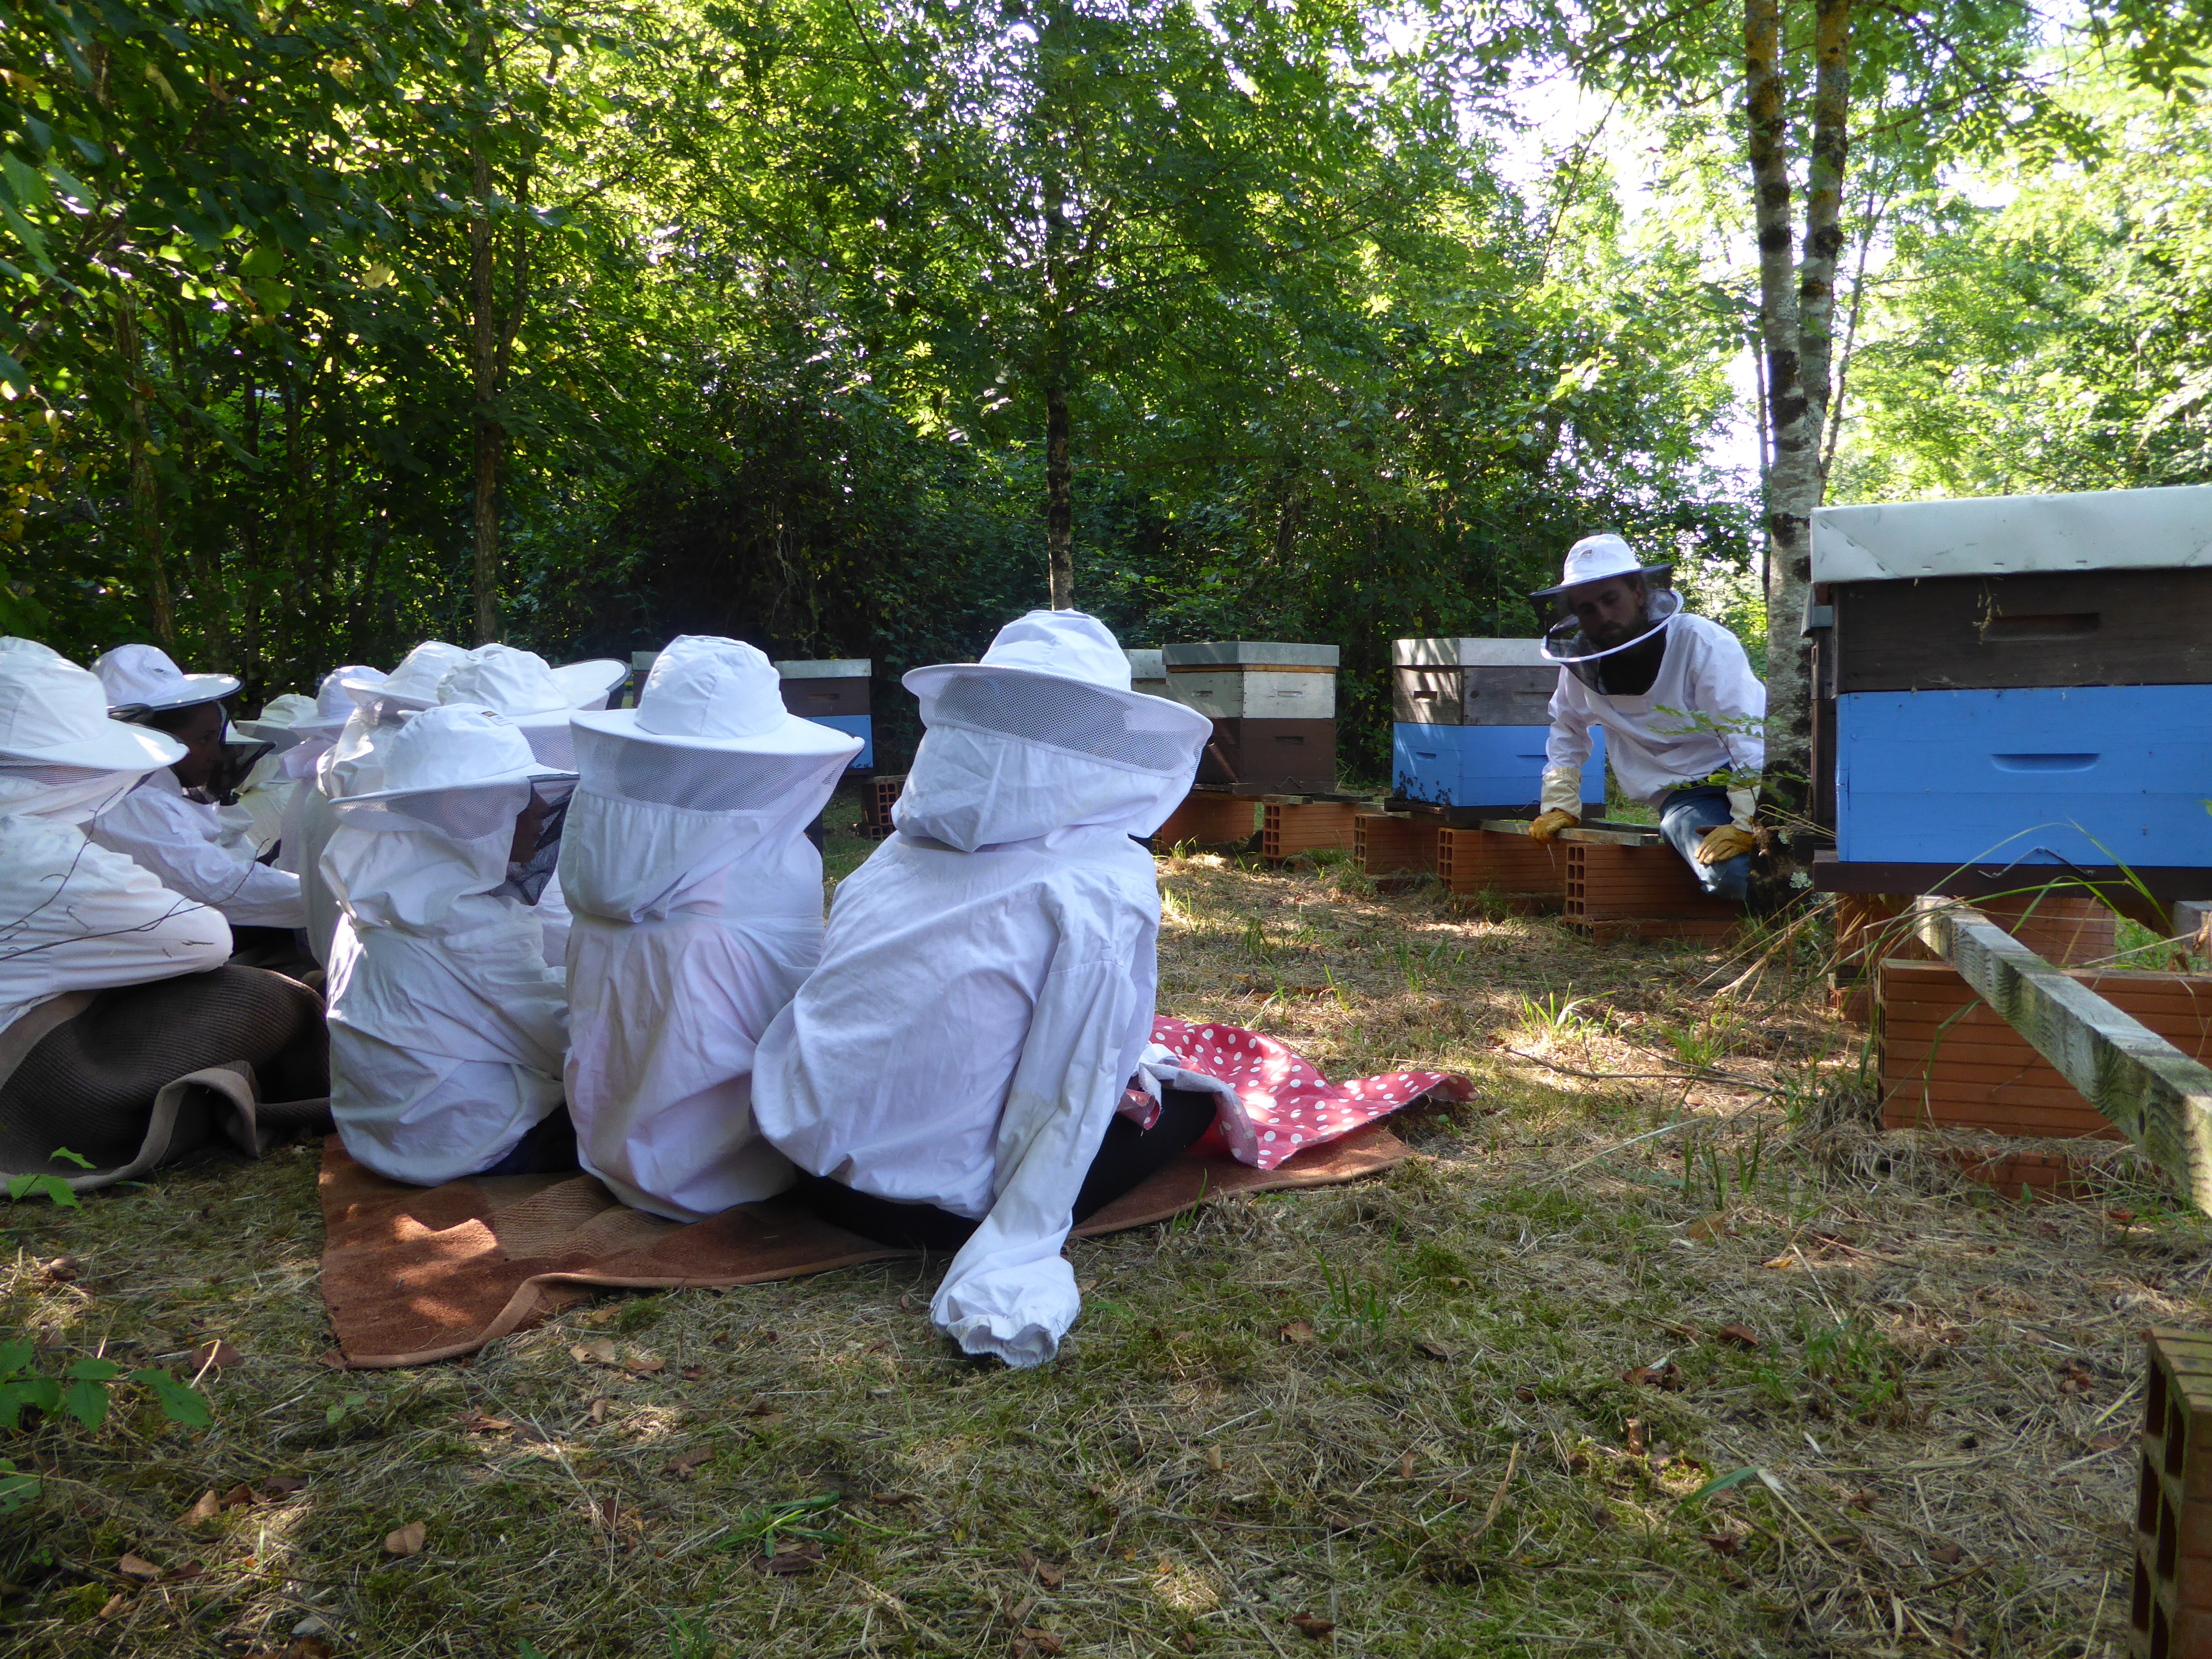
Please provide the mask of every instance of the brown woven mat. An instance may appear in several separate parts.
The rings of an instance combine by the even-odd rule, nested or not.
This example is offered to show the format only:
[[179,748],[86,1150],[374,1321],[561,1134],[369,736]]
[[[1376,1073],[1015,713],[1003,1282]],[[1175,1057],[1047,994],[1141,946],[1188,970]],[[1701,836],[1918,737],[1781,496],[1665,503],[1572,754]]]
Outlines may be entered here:
[[[541,1321],[591,1287],[724,1288],[787,1279],[904,1254],[830,1225],[787,1199],[741,1206],[705,1222],[684,1225],[623,1206],[589,1176],[513,1176],[459,1182],[428,1190],[387,1181],[352,1160],[334,1134],[325,1140],[319,1185],[326,1236],[321,1274],[323,1292],[347,1364],[362,1369],[410,1366],[459,1357]],[[1076,1231],[1091,1236],[1159,1221],[1213,1196],[1340,1183],[1389,1168],[1410,1156],[1409,1149],[1379,1122],[1261,1171],[1223,1158],[1186,1158],[1164,1170]]]

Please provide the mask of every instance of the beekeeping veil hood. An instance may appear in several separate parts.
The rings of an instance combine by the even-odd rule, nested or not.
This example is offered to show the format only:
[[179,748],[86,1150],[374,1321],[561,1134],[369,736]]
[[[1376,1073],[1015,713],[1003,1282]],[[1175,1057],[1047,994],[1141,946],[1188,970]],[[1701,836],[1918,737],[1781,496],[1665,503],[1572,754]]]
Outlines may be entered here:
[[[1565,559],[1560,584],[1529,594],[1540,612],[1551,615],[1540,649],[1547,660],[1562,665],[1595,689],[1602,659],[1646,644],[1655,633],[1662,632],[1682,611],[1680,596],[1671,588],[1672,564],[1644,565],[1619,535],[1603,534],[1583,538],[1571,547]],[[1618,577],[1641,577],[1646,588],[1648,629],[1617,645],[1602,648],[1587,637],[1571,608],[1574,590]]]
[[[571,720],[580,783],[571,807],[558,867],[562,890],[572,911],[633,922],[665,917],[675,909],[718,909],[735,870],[752,854],[775,864],[817,812],[862,743],[855,737],[790,714],[782,704],[778,672],[758,648],[731,639],[688,635],[677,638],[658,656],[635,708],[580,713]],[[760,903],[807,902],[819,925],[819,887],[793,898],[772,884],[754,895]]]
[[436,697],[441,703],[471,703],[491,708],[507,716],[522,732],[542,762],[565,769],[574,764],[570,720],[575,713],[601,709],[611,688],[628,672],[620,663],[607,659],[572,664],[556,669],[534,652],[493,642],[474,649],[439,683]]
[[964,850],[1037,839],[1061,829],[1096,825],[1139,836],[1152,834],[1186,795],[1212,725],[1207,718],[1182,705],[1133,691],[1127,656],[1102,623],[1079,611],[1035,611],[1002,628],[979,663],[934,665],[908,672],[902,683],[919,697],[926,732],[893,814],[899,830]]
[[185,747],[166,734],[111,720],[108,693],[99,678],[55,653],[25,641],[0,649],[0,814],[17,814],[72,823],[82,822],[148,774],[184,757]]

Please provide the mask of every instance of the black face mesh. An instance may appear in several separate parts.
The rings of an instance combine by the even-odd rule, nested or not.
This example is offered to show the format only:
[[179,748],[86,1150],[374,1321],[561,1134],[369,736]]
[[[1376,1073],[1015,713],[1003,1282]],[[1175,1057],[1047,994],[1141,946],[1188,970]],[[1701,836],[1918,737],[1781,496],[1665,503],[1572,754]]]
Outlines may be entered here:
[[997,733],[1098,758],[1125,767],[1170,775],[1188,769],[1198,739],[1177,726],[1179,710],[1166,707],[1157,715],[1096,688],[1068,680],[977,673],[951,676],[921,702],[925,726],[947,726]]
[[775,806],[823,764],[823,758],[738,754],[658,744],[578,727],[574,728],[580,787],[603,795],[705,812],[763,811]]

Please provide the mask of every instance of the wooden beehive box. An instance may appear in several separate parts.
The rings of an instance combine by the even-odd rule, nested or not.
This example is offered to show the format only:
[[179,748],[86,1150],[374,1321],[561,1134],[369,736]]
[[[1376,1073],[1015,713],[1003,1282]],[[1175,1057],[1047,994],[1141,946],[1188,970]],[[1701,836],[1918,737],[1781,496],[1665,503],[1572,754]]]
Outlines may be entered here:
[[[1393,642],[1393,776],[1395,793],[1404,799],[1504,814],[1537,810],[1549,726],[1548,705],[1560,671],[1542,659],[1540,640],[1503,638],[1414,638]],[[1604,799],[1604,735],[1597,730],[1591,758],[1582,771],[1584,817],[1598,816]]]
[[1832,744],[1823,743],[1822,768],[1831,766],[1838,858],[1851,862],[2212,866],[2203,803],[2212,791],[2212,485],[2167,489],[1824,508],[1814,514],[1812,575],[1828,611],[1817,689],[1832,702]]
[[1133,691],[1165,698],[1170,696],[1162,652],[1157,648],[1125,648],[1125,654],[1130,665]]
[[[1987,1006],[1948,963],[1891,959],[1880,963],[1876,983],[1885,1126],[1901,1128],[1930,1123],[2020,1135],[2124,1138],[1999,1012]],[[2072,969],[2072,976],[2189,1055],[2212,1059],[2212,975]]]
[[1161,651],[1170,696],[1211,719],[1214,730],[1196,776],[1200,786],[1244,793],[1331,793],[1336,787],[1335,682],[1340,651],[1333,645],[1256,641],[1212,641],[1170,644]]
[[776,662],[783,702],[787,712],[860,738],[864,746],[848,769],[866,771],[873,769],[871,689],[872,659],[796,659]]

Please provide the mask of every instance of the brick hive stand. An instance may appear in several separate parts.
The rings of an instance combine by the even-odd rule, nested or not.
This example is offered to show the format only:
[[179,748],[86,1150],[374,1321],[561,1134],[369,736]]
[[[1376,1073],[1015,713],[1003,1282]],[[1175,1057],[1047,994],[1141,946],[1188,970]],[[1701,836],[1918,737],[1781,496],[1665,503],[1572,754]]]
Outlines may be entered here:
[[1360,812],[1355,818],[1353,851],[1364,873],[1370,877],[1395,873],[1425,874],[1437,871],[1439,837],[1449,831],[1437,820],[1376,812]]
[[902,790],[907,775],[877,775],[861,781],[863,819],[860,832],[865,839],[878,841],[884,839],[895,830],[890,811]]
[[[1864,1030],[1871,1024],[1873,969],[1879,960],[1935,960],[1902,918],[1913,902],[1908,897],[1892,895],[1840,894],[1833,911],[1838,965],[1829,972],[1829,1011],[1846,1022]],[[2117,951],[2116,915],[2094,898],[2033,895],[2016,895],[1973,902],[1984,915],[2051,963],[2063,965],[2107,959]]]
[[2199,1659],[2212,1653],[2212,1334],[2154,1327],[2145,1333],[2148,1367],[2140,1462],[2130,1643],[2134,1659]]
[[1270,803],[1262,805],[1261,854],[1265,859],[1278,860],[1302,852],[1334,849],[1353,851],[1358,806],[1352,802]]
[[1595,939],[1631,934],[1642,938],[1713,937],[1726,933],[1742,921],[1742,906],[1709,897],[1673,846],[1628,847],[1577,842],[1566,844],[1565,917],[1571,927]]
[[1155,849],[1164,853],[1184,842],[1205,846],[1242,845],[1250,840],[1254,826],[1254,803],[1250,799],[1212,793],[1194,791],[1180,804],[1151,838]]
[[[1881,963],[1876,984],[1881,1039],[1882,1121],[1891,1129],[1932,1123],[2020,1135],[2123,1138],[2114,1127],[1946,963],[1891,960]],[[2075,970],[2074,977],[2189,1055],[2212,1059],[2212,975]]]
[[1565,843],[1537,842],[1526,836],[1470,828],[1445,827],[1440,831],[1437,873],[1456,896],[1489,892],[1498,895],[1516,908],[1555,909],[1564,904],[1567,855]]

